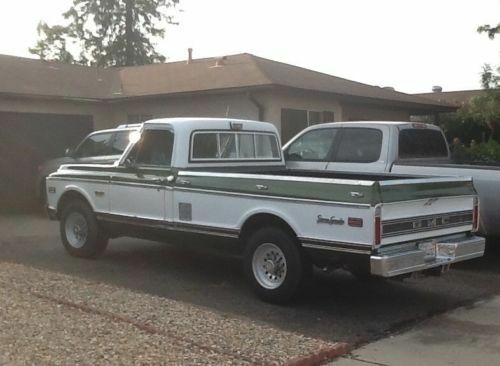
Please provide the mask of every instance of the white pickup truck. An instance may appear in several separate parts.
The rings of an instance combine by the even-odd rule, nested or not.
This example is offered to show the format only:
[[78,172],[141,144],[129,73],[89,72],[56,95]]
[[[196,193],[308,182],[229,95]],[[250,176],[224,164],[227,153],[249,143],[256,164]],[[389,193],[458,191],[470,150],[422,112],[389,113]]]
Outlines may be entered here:
[[287,143],[283,148],[288,169],[322,170],[340,172],[360,172],[402,174],[408,174],[422,176],[454,176],[471,177],[480,199],[480,234],[489,237],[500,237],[500,167],[460,164],[452,162],[449,148],[443,132],[439,127],[429,124],[405,122],[362,121],[356,122],[327,123],[306,128]]
[[71,255],[82,257],[96,257],[104,251],[109,238],[128,236],[168,241],[182,245],[188,240],[207,246],[210,239],[226,240],[242,249],[246,275],[258,295],[266,301],[285,302],[296,293],[306,275],[311,273],[313,264],[320,266],[341,266],[383,277],[391,277],[429,269],[447,268],[452,263],[482,256],[484,251],[484,239],[474,235],[478,220],[477,197],[470,178],[419,178],[377,174],[358,174],[326,172],[286,171],[275,126],[268,123],[241,120],[192,119],[162,119],[145,122],[139,132],[134,132],[132,140],[120,160],[111,165],[65,165],[47,178],[48,211],[51,218],[60,220],[60,232],[64,246]]

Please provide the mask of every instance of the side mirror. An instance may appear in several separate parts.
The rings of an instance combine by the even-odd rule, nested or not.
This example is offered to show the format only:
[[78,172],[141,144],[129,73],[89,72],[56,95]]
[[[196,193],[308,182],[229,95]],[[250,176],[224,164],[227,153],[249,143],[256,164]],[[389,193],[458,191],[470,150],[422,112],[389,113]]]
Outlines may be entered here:
[[135,162],[130,158],[128,157],[124,160],[123,164],[126,168],[130,168],[134,169],[136,166]]
[[65,156],[69,157],[73,157],[73,156],[75,152],[73,148],[68,148],[70,147],[66,148],[65,152]]

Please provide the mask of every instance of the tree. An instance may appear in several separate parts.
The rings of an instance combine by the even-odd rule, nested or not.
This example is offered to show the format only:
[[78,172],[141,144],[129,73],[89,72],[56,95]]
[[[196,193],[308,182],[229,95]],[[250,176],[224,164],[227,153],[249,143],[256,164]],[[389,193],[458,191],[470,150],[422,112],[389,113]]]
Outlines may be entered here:
[[[492,68],[488,63],[483,66],[483,71],[481,75],[481,82],[484,89],[498,89],[500,86],[500,66],[498,66],[495,73]],[[500,34],[500,23],[496,26],[491,26],[487,24],[478,27],[477,29],[478,33],[487,33],[488,37],[493,40],[497,34]]]
[[178,4],[180,0],[73,0],[73,6],[63,14],[69,25],[58,25],[50,26],[44,22],[40,22],[37,29],[40,38],[30,52],[38,56],[42,59],[55,59],[64,62],[95,66],[124,66],[139,65],[165,61],[165,57],[155,50],[155,41],[165,37],[165,24],[176,24],[170,11]]

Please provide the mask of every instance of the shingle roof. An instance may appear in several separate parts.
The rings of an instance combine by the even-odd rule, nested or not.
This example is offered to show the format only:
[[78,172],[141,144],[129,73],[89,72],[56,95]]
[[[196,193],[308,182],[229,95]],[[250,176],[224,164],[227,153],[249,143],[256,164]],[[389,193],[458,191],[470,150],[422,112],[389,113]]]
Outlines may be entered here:
[[345,96],[369,98],[419,106],[450,108],[449,104],[374,86],[360,83],[330,75],[248,54],[238,54],[219,59],[210,58],[193,60],[189,64],[184,61],[140,66],[113,68],[100,68],[71,65],[53,61],[43,61],[12,56],[0,55],[0,93],[33,95],[55,97],[95,99],[104,99],[127,98],[220,90],[237,88],[277,86],[338,94]]
[[117,74],[107,69],[73,65],[52,61],[44,61],[4,55],[0,55],[0,93],[57,97],[92,99],[101,99],[111,95],[114,89],[120,90],[120,82]]
[[[474,90],[467,90],[444,92],[439,92],[423,93],[415,94],[416,96],[425,98],[430,100],[447,103],[459,107],[469,102],[473,98],[481,95],[485,93],[485,89],[478,89]],[[500,94],[500,89],[498,91]]]

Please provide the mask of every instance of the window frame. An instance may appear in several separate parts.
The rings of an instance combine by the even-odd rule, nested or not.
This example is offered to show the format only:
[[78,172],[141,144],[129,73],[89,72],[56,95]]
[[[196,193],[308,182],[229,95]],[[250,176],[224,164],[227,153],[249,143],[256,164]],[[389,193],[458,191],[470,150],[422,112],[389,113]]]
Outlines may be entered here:
[[136,154],[136,158],[141,151],[142,147],[140,144],[142,140],[143,135],[148,132],[169,132],[172,136],[172,144],[170,157],[170,161],[169,165],[155,164],[151,164],[137,163],[136,159],[134,159],[133,164],[136,168],[149,168],[171,170],[172,168],[173,156],[174,152],[175,134],[173,130],[169,128],[148,128],[141,131],[141,139],[133,145],[127,147],[126,151],[125,160],[128,160],[135,147],[137,146],[138,150]]
[[[268,132],[252,130],[226,130],[222,129],[220,130],[193,130],[190,135],[189,158],[189,162],[197,163],[198,162],[263,162],[282,161],[282,153],[280,147],[279,140],[276,134],[272,132]],[[255,137],[253,139],[255,155],[257,155],[257,149],[255,135],[264,135],[273,137],[277,151],[279,157],[265,158],[257,158],[257,157],[249,159],[247,158],[243,159],[237,158],[193,158],[194,142],[194,137],[198,134],[210,134],[212,133],[217,135],[217,143],[218,153],[220,150],[220,134],[234,134],[235,138],[236,154],[239,155],[239,141],[238,134],[249,134]]]

